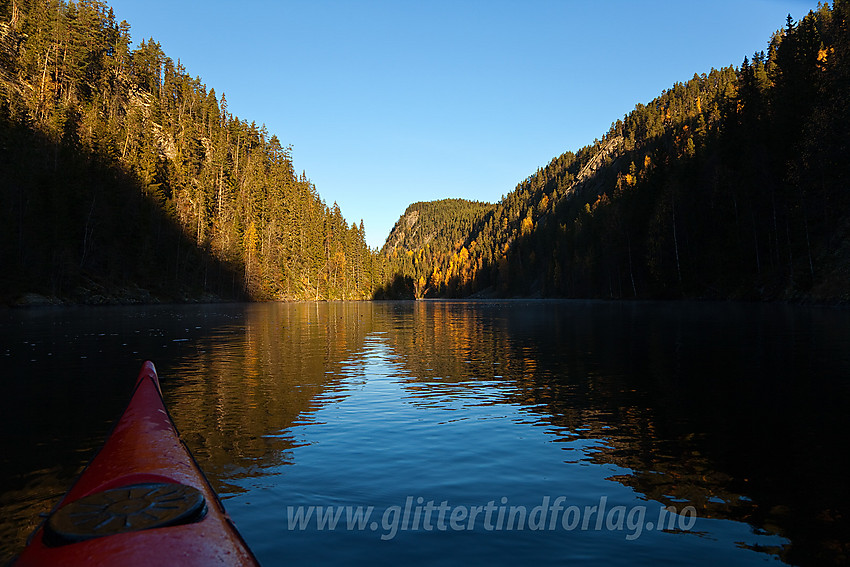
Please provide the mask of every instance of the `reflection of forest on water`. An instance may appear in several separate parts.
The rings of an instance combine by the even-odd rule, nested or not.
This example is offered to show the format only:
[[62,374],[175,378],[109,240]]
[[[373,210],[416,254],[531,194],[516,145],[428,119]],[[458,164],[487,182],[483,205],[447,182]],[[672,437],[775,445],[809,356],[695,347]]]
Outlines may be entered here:
[[340,381],[339,363],[360,347],[373,321],[369,303],[306,303],[120,307],[53,309],[5,312],[0,331],[6,350],[0,361],[6,396],[0,396],[0,421],[4,434],[4,450],[0,456],[0,563],[4,564],[21,547],[40,521],[39,514],[48,513],[100,446],[127,401],[142,360],[153,359],[159,373],[166,404],[185,441],[215,487],[224,496],[240,489],[231,481],[258,474],[277,463],[285,463],[293,442],[285,430],[318,403],[316,399]]
[[679,507],[694,505],[700,517],[747,521],[757,533],[779,534],[792,542],[788,549],[760,549],[792,563],[841,563],[850,549],[846,443],[842,435],[848,429],[850,316],[843,310],[768,305],[528,301],[467,303],[426,302],[270,304],[101,311],[28,316],[26,334],[12,327],[18,346],[5,357],[7,375],[28,377],[13,384],[3,407],[4,430],[10,431],[10,451],[5,455],[0,508],[7,519],[2,528],[6,556],[17,547],[87,462],[123,405],[141,359],[153,358],[161,375],[167,405],[186,442],[218,491],[226,498],[245,490],[242,480],[266,475],[294,462],[294,450],[310,441],[296,427],[317,420],[317,411],[344,397],[364,374],[364,353],[377,336],[395,366],[406,403],[461,412],[468,405],[508,404],[521,408],[529,423],[544,427],[549,437],[562,446],[565,463],[616,464],[622,472],[609,477],[652,500]]
[[263,469],[291,462],[291,449],[299,443],[285,430],[307,418],[311,411],[333,399],[333,392],[351,371],[340,368],[352,354],[362,350],[365,338],[374,326],[372,309],[368,303],[308,303],[248,306],[238,329],[227,329],[198,346],[196,352],[180,361],[167,372],[179,378],[179,383],[165,389],[166,401],[181,433],[208,476],[218,482],[217,490],[227,492],[240,490],[230,480],[262,473]]
[[[564,445],[566,462],[583,459],[598,463],[613,463],[630,471],[611,478],[659,502],[679,507],[696,506],[699,516],[749,522],[757,532],[780,534],[793,542],[789,550],[760,549],[779,554],[785,561],[841,563],[850,551],[850,496],[845,474],[850,464],[843,435],[848,429],[850,354],[844,346],[850,333],[847,311],[770,305],[568,302],[447,303],[418,302],[413,309],[414,324],[401,325],[407,315],[399,315],[390,339],[411,375],[407,388],[424,403],[438,404],[460,389],[503,387],[505,401],[527,406]],[[589,450],[573,451],[572,440],[600,440]]]

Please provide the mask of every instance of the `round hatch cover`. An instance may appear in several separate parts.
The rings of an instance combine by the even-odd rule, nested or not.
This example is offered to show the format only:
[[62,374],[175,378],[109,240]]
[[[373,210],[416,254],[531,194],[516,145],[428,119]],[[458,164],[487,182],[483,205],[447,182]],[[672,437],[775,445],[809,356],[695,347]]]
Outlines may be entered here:
[[121,487],[92,494],[68,504],[52,514],[45,525],[45,541],[50,545],[61,545],[116,534],[196,522],[205,517],[206,505],[203,494],[194,487],[175,483],[150,483]]

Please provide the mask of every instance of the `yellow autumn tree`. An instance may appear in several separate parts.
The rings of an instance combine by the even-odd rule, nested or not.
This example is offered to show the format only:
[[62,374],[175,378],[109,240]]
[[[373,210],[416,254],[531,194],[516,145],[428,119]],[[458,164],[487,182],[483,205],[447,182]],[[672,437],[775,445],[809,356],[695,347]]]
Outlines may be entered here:
[[257,251],[257,247],[259,239],[255,224],[252,220],[245,232],[243,238],[243,242],[245,253],[245,290],[250,292],[252,287],[252,274],[255,270]]
[[430,279],[431,284],[434,288],[438,288],[441,284],[442,280],[442,276],[438,268],[435,266]]

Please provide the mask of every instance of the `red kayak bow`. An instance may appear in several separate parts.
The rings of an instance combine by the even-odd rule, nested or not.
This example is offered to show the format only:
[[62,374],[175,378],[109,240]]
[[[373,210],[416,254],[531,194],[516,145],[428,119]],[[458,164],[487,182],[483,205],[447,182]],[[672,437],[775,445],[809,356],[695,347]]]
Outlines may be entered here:
[[164,406],[154,363],[144,362],[128,406],[103,447],[72,487],[34,534],[15,564],[22,567],[51,565],[74,566],[107,565],[124,566],[257,566],[257,561],[239,534],[212,488],[179,436]]

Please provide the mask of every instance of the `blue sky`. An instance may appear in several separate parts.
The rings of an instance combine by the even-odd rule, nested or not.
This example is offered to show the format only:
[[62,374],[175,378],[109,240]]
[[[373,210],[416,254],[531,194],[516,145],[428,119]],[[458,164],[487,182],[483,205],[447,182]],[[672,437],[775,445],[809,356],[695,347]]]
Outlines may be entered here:
[[451,197],[495,201],[552,158],[590,143],[639,103],[646,103],[675,82],[730,64],[739,65],[744,57],[765,48],[772,32],[782,27],[789,12],[797,21],[818,3],[799,0],[627,1],[457,0],[415,1],[243,0],[239,2],[212,0],[109,0],[118,20],[129,21],[134,46],[150,36],[218,95],[226,94],[230,113],[265,126],[285,144],[292,144],[295,170],[304,170],[328,205],[336,201],[349,222],[365,221],[368,244],[380,247],[392,226],[411,202]]

